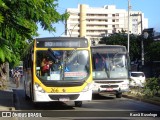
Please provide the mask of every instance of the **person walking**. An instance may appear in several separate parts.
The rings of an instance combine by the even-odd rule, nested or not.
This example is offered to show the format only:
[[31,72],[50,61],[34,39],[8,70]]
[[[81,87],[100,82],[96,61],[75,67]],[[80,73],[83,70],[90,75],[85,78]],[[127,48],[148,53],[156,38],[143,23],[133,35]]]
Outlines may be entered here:
[[20,83],[20,79],[21,75],[19,71],[17,70],[15,71],[13,76],[14,80],[15,83],[17,88],[19,87]]

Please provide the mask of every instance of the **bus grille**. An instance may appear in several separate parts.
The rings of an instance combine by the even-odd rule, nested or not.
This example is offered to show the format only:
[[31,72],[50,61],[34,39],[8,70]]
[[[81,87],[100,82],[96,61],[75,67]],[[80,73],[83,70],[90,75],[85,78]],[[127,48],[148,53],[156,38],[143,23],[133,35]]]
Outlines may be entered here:
[[69,100],[74,100],[78,98],[79,96],[79,94],[72,94],[68,95],[49,95],[49,97],[53,100],[59,100],[61,98],[69,98]]
[[117,88],[119,86],[117,85],[101,85],[101,88]]
[[101,83],[105,84],[110,83],[122,83],[124,81],[95,81],[95,83]]

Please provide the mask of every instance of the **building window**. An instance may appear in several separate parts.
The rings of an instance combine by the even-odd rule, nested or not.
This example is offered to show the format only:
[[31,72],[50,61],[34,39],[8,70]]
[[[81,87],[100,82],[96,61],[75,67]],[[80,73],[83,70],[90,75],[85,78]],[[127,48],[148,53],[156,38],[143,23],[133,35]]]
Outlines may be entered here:
[[119,16],[119,13],[116,13],[116,16]]
[[113,19],[112,22],[115,22],[115,19]]
[[120,27],[119,26],[119,24],[116,24],[116,28]]
[[116,19],[116,22],[119,22],[119,19]]
[[132,19],[133,22],[139,21],[136,19]]
[[78,19],[75,19],[71,18],[70,21],[78,21]]
[[116,33],[116,29],[115,27],[112,31],[112,33]]
[[87,16],[94,16],[94,14],[87,14]]

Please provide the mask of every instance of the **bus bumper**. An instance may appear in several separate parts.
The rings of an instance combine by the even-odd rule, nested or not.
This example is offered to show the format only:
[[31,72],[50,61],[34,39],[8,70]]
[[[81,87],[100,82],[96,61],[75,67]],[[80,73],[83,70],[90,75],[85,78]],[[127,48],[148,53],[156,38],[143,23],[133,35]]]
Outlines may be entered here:
[[60,101],[88,101],[92,100],[92,90],[89,90],[85,92],[75,93],[44,93],[37,91],[34,92],[34,102],[45,102]]
[[93,89],[93,94],[105,93],[114,94],[126,92],[130,91],[129,90],[129,86],[128,85],[124,86],[116,85],[119,87],[105,87],[107,88],[101,86],[105,86],[107,84],[102,85],[101,83],[101,85],[97,84],[93,85],[95,86]]

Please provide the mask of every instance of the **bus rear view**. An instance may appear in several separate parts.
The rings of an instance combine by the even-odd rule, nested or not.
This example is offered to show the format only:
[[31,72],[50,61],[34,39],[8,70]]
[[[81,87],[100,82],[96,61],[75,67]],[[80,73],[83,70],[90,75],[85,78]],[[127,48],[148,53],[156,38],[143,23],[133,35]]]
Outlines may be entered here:
[[97,45],[91,47],[92,52],[92,56],[93,74],[94,86],[93,90],[93,94],[97,94],[114,95],[118,98],[121,98],[123,92],[125,92],[129,91],[129,62],[130,60],[125,46],[115,45]]

